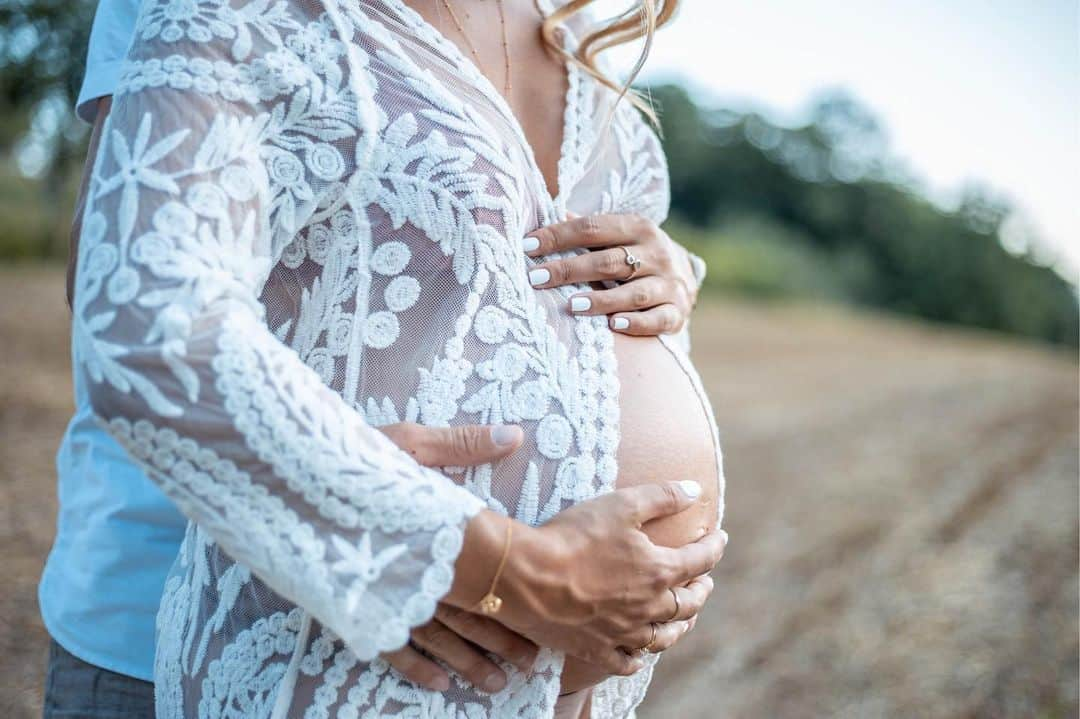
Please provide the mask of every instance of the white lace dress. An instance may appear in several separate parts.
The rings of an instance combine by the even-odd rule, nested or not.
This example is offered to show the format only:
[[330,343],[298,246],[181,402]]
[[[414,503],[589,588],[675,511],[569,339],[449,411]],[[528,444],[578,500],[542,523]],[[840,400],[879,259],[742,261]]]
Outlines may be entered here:
[[[94,170],[81,243],[73,334],[79,375],[102,422],[192,521],[165,591],[158,624],[157,711],[163,717],[550,717],[564,656],[545,649],[530,675],[508,668],[509,686],[491,695],[458,680],[445,694],[426,691],[406,681],[376,655],[403,646],[411,628],[426,622],[449,587],[466,520],[485,506],[532,524],[614,487],[619,429],[618,385],[612,339],[604,317],[573,317],[566,312],[567,297],[581,287],[535,291],[525,281],[530,262],[519,246],[524,233],[573,212],[636,212],[661,221],[668,205],[666,166],[656,138],[626,102],[620,104],[610,131],[600,133],[613,94],[571,67],[557,197],[551,198],[522,132],[500,95],[461,53],[399,0],[145,0]],[[419,466],[373,427],[402,420],[426,424],[515,423],[526,429],[526,446],[509,460],[447,475]],[[650,671],[599,685],[593,716],[629,716],[643,695]]]

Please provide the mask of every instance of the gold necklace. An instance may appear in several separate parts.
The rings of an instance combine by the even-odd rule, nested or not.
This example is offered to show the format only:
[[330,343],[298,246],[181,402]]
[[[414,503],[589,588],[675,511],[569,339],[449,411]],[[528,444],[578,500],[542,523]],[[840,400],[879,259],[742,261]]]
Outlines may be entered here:
[[[504,80],[503,95],[508,98],[512,88],[511,77],[511,65],[507,29],[503,4],[503,0],[496,0],[499,15],[504,61]],[[464,40],[478,68],[482,70],[482,64],[477,51],[449,0],[442,0],[442,3],[450,16],[455,27]],[[471,17],[466,10],[466,18]]]

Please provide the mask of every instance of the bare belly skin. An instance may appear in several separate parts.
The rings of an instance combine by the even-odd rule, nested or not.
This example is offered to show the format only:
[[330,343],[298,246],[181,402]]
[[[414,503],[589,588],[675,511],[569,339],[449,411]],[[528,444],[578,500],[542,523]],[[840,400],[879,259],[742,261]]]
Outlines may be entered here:
[[[618,488],[692,478],[702,484],[702,496],[694,506],[678,514],[647,523],[643,529],[656,544],[675,547],[697,540],[716,526],[719,474],[712,431],[705,409],[692,383],[668,349],[656,337],[633,337],[616,334],[614,338],[620,383],[621,437],[617,455],[619,472],[616,484]],[[607,677],[602,671],[582,661],[567,658],[562,677],[562,693],[573,692],[589,687]]]

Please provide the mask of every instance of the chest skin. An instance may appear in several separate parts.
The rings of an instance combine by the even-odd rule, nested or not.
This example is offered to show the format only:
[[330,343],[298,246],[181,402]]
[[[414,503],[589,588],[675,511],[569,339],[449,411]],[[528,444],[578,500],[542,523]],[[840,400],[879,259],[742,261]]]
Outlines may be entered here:
[[[531,0],[503,0],[510,60],[511,91],[506,98],[533,151],[552,198],[558,195],[558,166],[561,152],[568,81],[564,62],[548,51],[540,35],[541,16]],[[505,60],[498,8],[495,2],[475,0],[448,0],[479,57],[478,68],[499,92],[503,91],[505,80]],[[442,0],[409,0],[407,4],[460,49],[466,59],[477,65],[464,35],[459,31]]]

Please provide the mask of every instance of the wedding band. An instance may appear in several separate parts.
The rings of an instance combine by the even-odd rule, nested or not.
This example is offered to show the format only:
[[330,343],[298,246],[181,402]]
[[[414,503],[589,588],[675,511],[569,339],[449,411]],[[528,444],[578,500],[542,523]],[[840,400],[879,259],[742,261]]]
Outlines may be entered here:
[[651,622],[650,624],[652,631],[650,639],[646,644],[634,650],[633,654],[638,656],[650,653],[657,637],[658,627],[657,623]]
[[627,281],[633,278],[640,269],[642,265],[642,261],[635,256],[627,246],[619,246],[625,254],[625,263],[631,267],[631,274],[623,281]]
[[670,591],[674,599],[675,603],[675,609],[671,617],[667,621],[669,622],[674,621],[679,614],[681,609],[680,602],[678,595],[674,588],[669,587],[669,591]]

